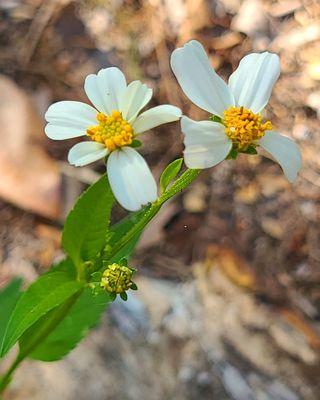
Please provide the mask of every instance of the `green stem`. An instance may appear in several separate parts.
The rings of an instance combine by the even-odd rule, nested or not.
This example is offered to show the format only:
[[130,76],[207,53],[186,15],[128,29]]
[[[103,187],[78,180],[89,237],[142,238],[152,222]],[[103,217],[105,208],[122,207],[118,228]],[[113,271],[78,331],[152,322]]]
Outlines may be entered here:
[[164,203],[175,195],[180,192],[184,189],[197,178],[201,171],[196,169],[187,169],[174,183],[171,187],[162,194],[151,206],[136,224],[114,245],[111,250],[106,257],[110,260],[138,233],[142,231],[144,228],[158,212]]
[[[32,334],[29,333],[31,339],[29,343],[21,349],[19,353],[14,361],[5,374],[0,380],[0,396],[11,382],[12,376],[14,372],[19,365],[41,342],[47,338],[47,337],[65,317],[70,309],[74,304],[82,292],[81,290],[72,296],[60,306],[53,310],[49,318],[46,315],[43,323],[39,327],[36,322],[36,326],[37,329],[33,330],[33,325],[30,329],[32,330]],[[25,333],[28,335],[28,331]]]
[[14,372],[22,361],[24,359],[21,359],[19,353],[18,355],[8,370],[5,375],[1,377],[0,382],[0,398],[1,400],[1,395],[10,383]]
[[162,194],[156,202],[160,201],[161,205],[172,197],[176,194],[180,192],[193,182],[198,176],[200,174],[201,170],[197,169],[187,169],[174,183],[171,187]]

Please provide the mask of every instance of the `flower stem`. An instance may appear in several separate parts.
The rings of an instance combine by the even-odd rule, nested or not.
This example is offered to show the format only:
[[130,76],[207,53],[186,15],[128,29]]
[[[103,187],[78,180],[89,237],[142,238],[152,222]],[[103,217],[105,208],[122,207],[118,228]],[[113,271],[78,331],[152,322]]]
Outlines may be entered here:
[[173,184],[170,188],[163,193],[151,206],[141,218],[112,248],[108,255],[108,259],[111,260],[126,244],[140,232],[141,232],[144,228],[158,212],[164,203],[175,195],[183,190],[197,178],[201,171],[197,169],[187,169]]

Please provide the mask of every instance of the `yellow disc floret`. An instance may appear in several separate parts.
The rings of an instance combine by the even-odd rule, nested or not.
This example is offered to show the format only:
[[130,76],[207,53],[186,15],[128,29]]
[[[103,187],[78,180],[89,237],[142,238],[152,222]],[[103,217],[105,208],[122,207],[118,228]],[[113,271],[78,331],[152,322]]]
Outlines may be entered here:
[[87,130],[87,134],[92,140],[105,145],[110,152],[118,148],[131,144],[133,140],[133,128],[127,121],[123,119],[121,112],[113,110],[111,115],[106,115],[102,113],[98,113],[96,118],[99,124],[95,126],[89,127]]
[[114,263],[109,265],[105,271],[104,271],[101,279],[100,286],[109,292],[116,294],[120,294],[126,291],[131,288],[134,284],[131,279],[133,275],[135,270],[128,267],[119,265],[119,264]]
[[233,107],[233,106],[224,111],[223,122],[225,126],[225,133],[232,141],[236,146],[237,150],[242,151],[247,149],[249,145],[253,143],[257,140],[262,138],[267,130],[271,130],[273,128],[270,121],[263,122],[260,114],[256,114],[249,110],[243,107]]

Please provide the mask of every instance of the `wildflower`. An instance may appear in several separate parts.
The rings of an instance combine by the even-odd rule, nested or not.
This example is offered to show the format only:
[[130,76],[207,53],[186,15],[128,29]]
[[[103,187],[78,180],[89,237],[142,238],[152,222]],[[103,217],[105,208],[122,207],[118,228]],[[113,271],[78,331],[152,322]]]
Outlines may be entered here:
[[153,201],[157,198],[157,185],[145,160],[134,148],[137,143],[136,137],[140,134],[162,124],[178,120],[181,116],[181,111],[176,107],[169,105],[161,105],[150,109],[138,115],[150,100],[152,96],[152,90],[139,81],[133,81],[128,86],[124,75],[116,66],[100,70],[97,74],[87,76],[84,87],[87,96],[95,108],[87,104],[75,101],[62,101],[51,105],[45,114],[45,118],[48,123],[45,129],[46,134],[50,139],[61,140],[83,136],[87,136],[89,140],[74,145],[69,152],[68,157],[70,164],[77,166],[83,166],[103,158],[107,157],[107,172],[109,181],[114,194],[119,203],[125,208],[131,211],[137,211],[141,206]]
[[256,154],[256,146],[260,146],[265,150],[279,163],[289,181],[294,181],[301,166],[301,155],[297,145],[289,138],[281,135],[274,131],[270,121],[264,121],[261,113],[269,100],[273,86],[280,74],[280,65],[278,56],[267,52],[261,53],[253,53],[244,57],[241,61],[237,70],[231,75],[227,84],[220,78],[211,66],[208,58],[203,47],[199,42],[193,40],[173,52],[171,59],[171,65],[174,73],[186,96],[199,107],[213,114],[210,121],[195,121],[183,116],[181,120],[182,131],[185,135],[184,144],[185,144],[184,157],[186,165],[190,168],[200,169],[212,167],[228,157],[235,158],[238,153]]

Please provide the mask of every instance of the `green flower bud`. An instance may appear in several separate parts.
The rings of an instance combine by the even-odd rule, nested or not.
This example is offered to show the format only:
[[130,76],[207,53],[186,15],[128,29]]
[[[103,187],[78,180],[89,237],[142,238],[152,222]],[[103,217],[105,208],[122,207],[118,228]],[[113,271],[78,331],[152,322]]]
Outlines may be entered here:
[[130,289],[136,290],[136,286],[132,280],[131,280],[135,270],[126,266],[117,264],[118,263],[114,263],[107,266],[106,270],[103,272],[100,283],[100,286],[107,291],[113,295],[114,299],[118,293],[121,295],[121,298],[126,299],[125,292]]

